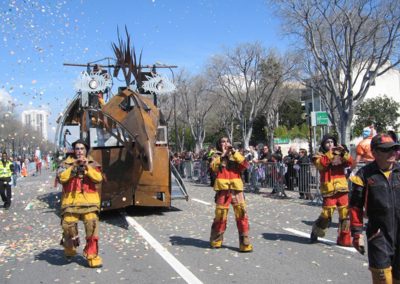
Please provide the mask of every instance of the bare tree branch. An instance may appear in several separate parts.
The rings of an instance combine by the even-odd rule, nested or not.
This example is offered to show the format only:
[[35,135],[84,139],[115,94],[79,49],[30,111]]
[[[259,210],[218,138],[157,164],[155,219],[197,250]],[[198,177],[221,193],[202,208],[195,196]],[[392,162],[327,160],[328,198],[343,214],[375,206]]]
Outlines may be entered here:
[[277,90],[289,76],[293,70],[293,65],[288,61],[286,62],[273,51],[267,53],[259,43],[242,44],[231,50],[227,50],[224,54],[218,55],[211,59],[208,68],[209,72],[215,81],[215,92],[223,94],[224,98],[221,103],[225,103],[224,106],[231,109],[235,119],[240,123],[241,139],[244,147],[248,146],[252,133],[254,120],[258,115],[267,113],[271,108],[271,103],[275,102],[274,98],[277,94]]
[[285,20],[285,33],[295,36],[298,49],[312,68],[304,68],[303,79],[310,78],[313,82],[313,88],[323,99],[328,105],[330,116],[337,127],[342,143],[348,143],[350,138],[350,124],[354,114],[354,107],[361,103],[375,79],[399,64],[400,22],[400,3],[396,1],[389,1],[359,0],[349,1],[339,0],[335,1],[325,0],[276,0],[272,2],[276,5],[278,14]]

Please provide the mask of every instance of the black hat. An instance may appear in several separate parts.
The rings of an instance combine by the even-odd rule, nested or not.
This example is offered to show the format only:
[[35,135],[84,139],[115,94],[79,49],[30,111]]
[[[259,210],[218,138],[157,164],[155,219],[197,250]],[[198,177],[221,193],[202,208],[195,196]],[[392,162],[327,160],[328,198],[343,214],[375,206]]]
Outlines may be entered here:
[[371,141],[371,149],[373,150],[379,148],[391,148],[393,147],[400,148],[400,144],[394,141],[392,137],[390,135],[386,134],[379,134],[375,136],[374,136]]
[[85,146],[87,153],[89,150],[89,146],[83,139],[80,139],[76,140],[76,141],[72,143],[72,147],[75,148],[75,145],[79,143],[79,144],[83,144]]

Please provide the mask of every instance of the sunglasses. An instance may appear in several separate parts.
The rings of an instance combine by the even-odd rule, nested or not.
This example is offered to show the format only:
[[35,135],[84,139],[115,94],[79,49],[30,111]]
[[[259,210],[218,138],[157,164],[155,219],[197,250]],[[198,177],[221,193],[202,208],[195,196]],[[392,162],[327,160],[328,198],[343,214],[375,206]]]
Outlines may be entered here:
[[324,143],[334,143],[334,141],[332,140],[328,140]]
[[392,151],[396,151],[397,149],[396,147],[392,147],[390,148],[377,148],[378,151],[385,153],[392,152]]

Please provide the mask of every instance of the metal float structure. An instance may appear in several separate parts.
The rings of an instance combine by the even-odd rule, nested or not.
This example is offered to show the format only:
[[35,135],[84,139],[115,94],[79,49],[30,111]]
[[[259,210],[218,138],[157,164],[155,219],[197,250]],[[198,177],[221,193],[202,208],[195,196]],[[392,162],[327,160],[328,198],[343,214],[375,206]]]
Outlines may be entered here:
[[[170,207],[172,199],[177,198],[188,200],[188,196],[183,182],[175,168],[171,165],[168,143],[167,123],[162,119],[162,115],[157,106],[157,95],[173,91],[175,87],[172,82],[156,73],[156,68],[173,68],[177,66],[145,66],[137,64],[135,53],[129,47],[129,34],[125,49],[120,39],[120,46],[113,45],[117,58],[115,65],[83,64],[76,64],[64,63],[65,66],[77,66],[86,67],[87,71],[83,72],[75,86],[77,93],[57,121],[56,142],[59,151],[68,152],[69,143],[67,137],[73,127],[79,131],[79,138],[84,139],[91,147],[89,154],[101,164],[105,179],[99,187],[101,194],[101,211],[119,209],[134,205],[139,206]],[[120,87],[116,95],[111,96],[112,77],[106,70],[114,67],[114,78],[122,70],[127,83],[127,87]],[[135,77],[135,85],[131,84],[131,74]],[[105,100],[105,95],[111,98]],[[150,72],[143,72],[149,68]]]

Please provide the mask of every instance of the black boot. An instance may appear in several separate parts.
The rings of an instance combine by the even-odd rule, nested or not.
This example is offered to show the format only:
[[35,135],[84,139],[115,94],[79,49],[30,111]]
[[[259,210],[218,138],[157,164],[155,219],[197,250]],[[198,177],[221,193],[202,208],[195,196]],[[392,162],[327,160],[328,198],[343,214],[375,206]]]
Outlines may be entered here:
[[316,243],[318,241],[318,237],[312,230],[310,237],[310,241],[311,245],[312,243]]

